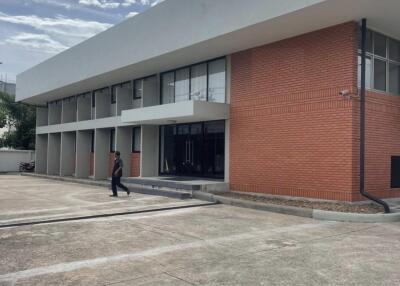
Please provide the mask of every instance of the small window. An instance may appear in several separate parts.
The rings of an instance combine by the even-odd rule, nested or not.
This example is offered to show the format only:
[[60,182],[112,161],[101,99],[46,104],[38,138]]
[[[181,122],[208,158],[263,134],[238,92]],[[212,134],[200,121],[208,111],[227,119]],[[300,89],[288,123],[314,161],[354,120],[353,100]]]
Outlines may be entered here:
[[95,133],[94,129],[91,133],[91,153],[94,153],[95,145]]
[[191,89],[190,96],[191,100],[206,101],[207,101],[207,63],[203,63],[203,64],[196,65],[191,67],[191,74],[190,85]]
[[114,153],[115,151],[115,129],[111,129],[110,132],[110,153]]
[[384,36],[380,34],[376,33],[374,33],[374,54],[382,57],[386,58],[387,54],[386,52],[387,48],[387,38]]
[[[371,89],[371,82],[372,68],[371,70],[372,63],[371,59],[368,55],[366,58],[366,89]],[[358,85],[360,88],[361,84],[361,56],[359,56],[358,59]]]
[[400,188],[400,156],[392,156],[391,159],[391,188]]
[[92,107],[95,108],[96,101],[95,98],[95,92],[92,92],[92,98],[91,96],[92,100],[91,98],[92,103]]
[[385,91],[386,91],[386,62],[378,59],[375,59],[374,62],[374,87],[376,90]]
[[389,39],[389,56],[390,60],[391,60],[395,61],[400,62],[400,42],[392,39]]
[[111,90],[111,104],[115,104],[116,102],[116,91],[113,87]]
[[183,68],[185,69],[180,69],[175,72],[175,102],[189,101],[190,86],[189,81],[190,76],[190,72],[189,68]]
[[389,66],[389,92],[395,94],[399,95],[400,93],[400,65],[390,63]]
[[170,72],[162,74],[161,78],[162,86],[162,104],[165,104],[174,103],[175,99],[175,73],[173,72]]
[[144,79],[134,80],[134,95],[133,99],[141,99],[143,95],[144,83]]
[[132,129],[132,153],[137,153],[141,152],[141,129],[140,127],[136,127]]

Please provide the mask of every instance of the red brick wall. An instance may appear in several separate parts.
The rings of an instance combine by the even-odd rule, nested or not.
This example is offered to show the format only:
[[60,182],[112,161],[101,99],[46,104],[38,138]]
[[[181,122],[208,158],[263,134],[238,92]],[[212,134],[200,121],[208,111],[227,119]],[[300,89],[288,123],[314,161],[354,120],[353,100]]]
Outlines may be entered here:
[[241,191],[351,201],[358,191],[355,175],[358,171],[358,163],[352,154],[357,146],[356,120],[353,112],[356,106],[352,100],[344,99],[338,95],[341,90],[348,89],[352,92],[357,93],[357,23],[347,23],[272,44],[233,54],[231,58],[231,86],[230,181],[232,190]]
[[381,198],[394,197],[400,197],[400,189],[391,189],[390,183],[391,179],[391,156],[400,156],[400,97],[380,93],[368,92],[366,103],[366,138],[365,185],[366,191]]
[[140,153],[131,153],[131,171],[130,176],[133,177],[139,177],[140,175]]
[[111,177],[112,175],[112,171],[113,169],[115,156],[114,153],[109,153],[109,158],[108,162],[109,160],[108,167],[108,176]]

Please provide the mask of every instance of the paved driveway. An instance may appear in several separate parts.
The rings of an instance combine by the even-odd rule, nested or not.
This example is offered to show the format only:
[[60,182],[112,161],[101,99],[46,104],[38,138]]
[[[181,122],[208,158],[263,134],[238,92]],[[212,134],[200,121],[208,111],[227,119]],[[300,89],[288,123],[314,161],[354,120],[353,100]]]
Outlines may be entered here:
[[400,224],[353,224],[316,221],[309,219],[219,205],[213,206],[194,206],[205,202],[193,200],[184,201],[136,194],[128,198],[123,193],[119,199],[109,198],[107,189],[33,178],[8,175],[0,175],[0,225],[6,225],[100,214],[108,214],[127,211],[153,210],[162,208],[190,206],[186,208],[91,219],[0,228],[0,285],[241,285],[400,285]]

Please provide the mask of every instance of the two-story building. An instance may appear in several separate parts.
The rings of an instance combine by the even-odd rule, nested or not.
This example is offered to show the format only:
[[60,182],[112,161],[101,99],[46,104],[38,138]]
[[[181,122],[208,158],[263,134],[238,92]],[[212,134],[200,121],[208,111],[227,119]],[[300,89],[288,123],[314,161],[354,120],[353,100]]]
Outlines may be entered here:
[[[254,192],[278,195],[349,201],[360,201],[360,172],[365,176],[365,190],[381,198],[399,196],[400,116],[400,2],[395,0],[298,0],[294,1],[262,0],[245,1],[237,0],[168,0],[95,36],[18,75],[17,80],[17,100],[37,105],[36,172],[54,175],[104,179],[110,175],[113,151],[119,150],[125,162],[125,177],[157,177],[161,176],[213,178],[225,181],[233,191]],[[361,137],[360,112],[361,70],[360,19],[367,19],[366,58],[366,111],[365,140]],[[360,169],[360,139],[365,143],[365,172]]]

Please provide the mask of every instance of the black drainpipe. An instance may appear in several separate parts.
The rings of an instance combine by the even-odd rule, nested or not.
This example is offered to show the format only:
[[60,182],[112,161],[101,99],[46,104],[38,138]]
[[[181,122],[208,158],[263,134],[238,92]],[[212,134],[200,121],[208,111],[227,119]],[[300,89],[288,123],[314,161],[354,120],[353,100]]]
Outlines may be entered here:
[[366,81],[366,56],[367,20],[362,18],[361,37],[361,80],[360,103],[360,167],[360,191],[361,195],[383,206],[386,213],[390,213],[390,209],[388,204],[382,200],[373,196],[365,191],[365,112]]

